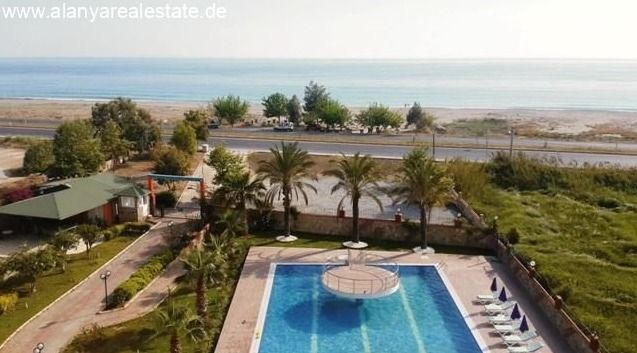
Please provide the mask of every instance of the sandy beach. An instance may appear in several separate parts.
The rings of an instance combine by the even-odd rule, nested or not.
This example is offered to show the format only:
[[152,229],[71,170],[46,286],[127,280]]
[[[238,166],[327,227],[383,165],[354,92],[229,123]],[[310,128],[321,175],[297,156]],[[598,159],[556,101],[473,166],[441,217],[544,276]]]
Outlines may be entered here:
[[[551,134],[556,136],[565,135],[588,135],[592,136],[619,135],[629,138],[637,138],[637,112],[585,110],[546,110],[524,109],[468,109],[424,108],[437,117],[438,124],[443,125],[463,120],[497,119],[518,130],[521,135]],[[0,119],[5,123],[34,125],[40,123],[54,123],[63,120],[88,118],[95,102],[74,100],[31,100],[5,99],[0,101]],[[208,102],[138,102],[139,106],[149,110],[155,119],[170,122],[182,118],[184,112],[190,109],[207,108]],[[249,111],[250,120],[263,118],[261,104],[252,104]],[[408,109],[403,107],[394,109],[404,114]],[[363,108],[352,106],[351,111],[355,113]]]

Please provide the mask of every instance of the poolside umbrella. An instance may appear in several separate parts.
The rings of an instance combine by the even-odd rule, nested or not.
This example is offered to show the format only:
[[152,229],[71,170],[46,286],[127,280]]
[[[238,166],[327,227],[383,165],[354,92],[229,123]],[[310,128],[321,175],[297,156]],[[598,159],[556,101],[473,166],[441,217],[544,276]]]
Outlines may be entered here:
[[526,316],[524,316],[520,325],[519,330],[519,331],[523,333],[529,330],[528,324],[526,318]]
[[497,282],[496,277],[494,277],[490,287],[491,292],[497,292]]
[[506,302],[507,300],[507,296],[506,292],[505,287],[502,287],[502,289],[499,295],[498,300],[502,302]]
[[516,303],[511,313],[511,317],[510,315],[511,320],[516,320],[521,318],[521,315],[519,309],[518,304]]

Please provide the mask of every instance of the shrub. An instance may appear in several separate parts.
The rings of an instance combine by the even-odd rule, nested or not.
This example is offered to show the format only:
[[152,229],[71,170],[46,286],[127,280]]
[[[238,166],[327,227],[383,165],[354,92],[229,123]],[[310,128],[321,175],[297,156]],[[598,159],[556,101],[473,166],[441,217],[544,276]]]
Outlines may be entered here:
[[150,225],[146,223],[140,222],[142,223],[127,223],[122,230],[121,234],[127,236],[139,236],[145,233],[150,229]]
[[597,205],[604,208],[613,209],[620,207],[621,205],[620,201],[616,199],[609,197],[602,197],[597,200]]
[[15,308],[16,303],[17,305],[18,299],[18,295],[15,293],[8,293],[10,294],[6,294],[0,295],[0,315],[1,315]]
[[136,295],[140,291],[146,287],[154,279],[161,274],[161,273],[175,258],[174,254],[168,250],[166,250],[150,258],[148,262],[141,267],[124,282],[113,291],[109,298],[109,302],[108,309],[110,309],[122,306]]
[[511,228],[506,234],[506,238],[508,242],[512,245],[519,243],[520,236],[519,233],[516,228]]

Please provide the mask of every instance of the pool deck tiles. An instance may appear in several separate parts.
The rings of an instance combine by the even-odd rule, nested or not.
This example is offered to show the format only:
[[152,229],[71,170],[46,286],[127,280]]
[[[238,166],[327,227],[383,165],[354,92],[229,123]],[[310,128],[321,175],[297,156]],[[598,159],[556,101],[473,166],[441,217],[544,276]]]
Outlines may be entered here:
[[[500,263],[484,256],[437,254],[423,256],[409,252],[397,252],[371,251],[369,252],[387,257],[399,264],[422,265],[437,265],[456,302],[460,301],[460,309],[469,327],[477,337],[478,343],[485,352],[502,353],[508,352],[500,336],[494,333],[492,328],[483,312],[483,306],[472,303],[477,295],[487,293],[491,280],[495,276],[505,285],[513,300],[517,301],[530,321],[531,329],[537,330],[540,336],[536,340],[541,342],[545,347],[540,350],[541,353],[573,353],[562,338],[557,334],[544,315],[538,311],[532,299],[522,289],[518,287]],[[313,263],[322,264],[329,256],[334,255],[335,250],[300,248],[252,247],[247,257],[216,348],[215,353],[256,353],[255,348],[261,336],[264,318],[258,316],[266,313],[261,306],[267,301],[266,290],[271,283],[270,267],[272,263]]]

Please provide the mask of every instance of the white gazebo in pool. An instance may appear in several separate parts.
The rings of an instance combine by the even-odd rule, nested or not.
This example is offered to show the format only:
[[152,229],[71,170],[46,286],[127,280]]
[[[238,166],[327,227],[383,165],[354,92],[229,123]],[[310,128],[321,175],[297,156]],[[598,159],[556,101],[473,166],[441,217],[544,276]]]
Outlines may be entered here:
[[351,249],[344,253],[339,253],[328,258],[323,268],[322,281],[323,287],[329,292],[338,296],[354,299],[367,299],[378,298],[390,295],[398,290],[400,283],[397,264],[381,256]]

